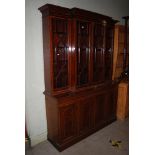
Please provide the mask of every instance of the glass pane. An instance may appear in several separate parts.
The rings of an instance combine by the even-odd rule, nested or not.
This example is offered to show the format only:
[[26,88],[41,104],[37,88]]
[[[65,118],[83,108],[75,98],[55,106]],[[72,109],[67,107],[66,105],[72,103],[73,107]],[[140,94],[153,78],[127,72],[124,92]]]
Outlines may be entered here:
[[105,60],[105,76],[106,80],[111,80],[112,76],[112,54],[113,50],[112,52],[113,46],[113,28],[109,26],[110,27],[107,27],[106,43]]
[[66,87],[68,84],[68,30],[67,20],[61,19],[53,19],[53,47],[54,55],[53,53],[54,74],[53,73],[54,79],[54,88],[59,88]]
[[86,84],[88,83],[89,71],[88,67],[89,61],[89,23],[85,22],[78,21],[77,24],[77,84],[80,85]]
[[94,29],[94,46],[93,57],[94,61],[93,66],[93,81],[96,82],[104,81],[104,62],[105,64],[104,60],[105,55],[104,51],[105,45],[105,38],[104,40],[105,32],[105,27],[103,25],[99,24],[95,24]]

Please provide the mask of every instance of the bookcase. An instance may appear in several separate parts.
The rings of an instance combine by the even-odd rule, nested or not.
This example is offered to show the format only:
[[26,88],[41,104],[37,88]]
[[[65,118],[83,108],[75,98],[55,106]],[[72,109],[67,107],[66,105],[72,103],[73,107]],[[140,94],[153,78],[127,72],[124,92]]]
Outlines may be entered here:
[[77,8],[73,8],[71,9],[49,4],[47,4],[39,8],[42,14],[43,36],[44,71],[45,87],[45,91],[44,91],[46,103],[47,126],[48,130],[48,140],[60,151],[61,151],[94,132],[102,128],[112,122],[116,119],[117,85],[112,79],[113,61],[114,26],[117,21],[114,20],[110,17],[89,11]]

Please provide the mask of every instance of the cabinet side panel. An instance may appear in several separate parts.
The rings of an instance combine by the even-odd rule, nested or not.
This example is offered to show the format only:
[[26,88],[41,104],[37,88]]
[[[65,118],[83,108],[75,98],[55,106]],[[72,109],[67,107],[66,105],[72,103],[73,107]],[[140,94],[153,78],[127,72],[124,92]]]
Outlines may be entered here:
[[46,101],[46,110],[47,122],[48,134],[48,138],[52,141],[57,142],[58,140],[58,111],[57,104],[57,100],[52,97],[47,96],[45,97]]
[[129,115],[129,85],[127,85],[127,89],[126,92],[127,90],[126,95],[126,102],[125,113],[125,117],[128,117]]
[[120,83],[119,86],[118,93],[117,108],[117,119],[124,120],[125,118],[126,117],[127,117],[129,112],[129,108],[128,93],[128,83]]
[[51,60],[50,45],[50,18],[48,17],[44,17],[42,18],[43,22],[43,46],[44,62],[44,72],[45,90],[46,92],[50,92],[51,90],[51,63],[50,58]]

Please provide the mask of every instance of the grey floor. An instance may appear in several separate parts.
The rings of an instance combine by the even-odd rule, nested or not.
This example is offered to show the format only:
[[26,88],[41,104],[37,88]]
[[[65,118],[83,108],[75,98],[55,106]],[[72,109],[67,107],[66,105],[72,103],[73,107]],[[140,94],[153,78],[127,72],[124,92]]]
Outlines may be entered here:
[[[128,155],[129,153],[129,120],[127,119],[124,121],[116,121],[108,126],[102,129],[88,137],[81,141],[77,143],[72,146],[61,152],[57,151],[53,146],[52,144],[47,141],[45,141],[26,151],[26,155]],[[114,147],[109,143],[109,139],[116,140],[121,140],[122,142],[121,147],[119,148]]]

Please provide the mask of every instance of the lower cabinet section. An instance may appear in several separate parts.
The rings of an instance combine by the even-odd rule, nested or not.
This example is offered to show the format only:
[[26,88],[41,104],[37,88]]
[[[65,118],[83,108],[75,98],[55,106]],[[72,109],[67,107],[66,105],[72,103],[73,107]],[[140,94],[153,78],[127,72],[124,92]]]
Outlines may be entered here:
[[[57,106],[52,107],[57,109],[57,115],[53,116],[49,109],[47,109],[46,110],[48,114],[47,115],[47,122],[50,122],[50,120],[54,120],[57,116],[58,126],[56,127],[57,131],[58,132],[54,132],[53,131],[54,135],[52,135],[52,130],[48,130],[48,138],[56,147],[59,151],[61,151],[87,136],[96,131],[115,120],[116,116],[116,113],[117,89],[108,89],[107,91],[99,92],[95,92],[86,96],[80,96],[68,97],[64,99],[57,100]],[[52,128],[52,122],[48,124],[48,129]],[[52,105],[52,103],[48,103],[46,100],[46,105]],[[47,108],[50,106],[45,106]]]

